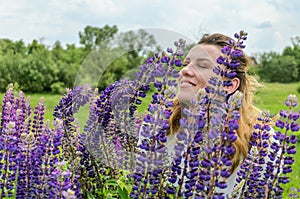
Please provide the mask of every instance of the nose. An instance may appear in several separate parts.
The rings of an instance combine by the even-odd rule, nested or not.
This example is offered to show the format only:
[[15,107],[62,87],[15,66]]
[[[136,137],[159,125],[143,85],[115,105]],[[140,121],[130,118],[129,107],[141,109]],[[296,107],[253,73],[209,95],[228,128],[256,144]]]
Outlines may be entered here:
[[187,76],[194,76],[195,75],[194,71],[194,67],[190,62],[188,65],[181,69],[180,73],[182,74],[180,75]]

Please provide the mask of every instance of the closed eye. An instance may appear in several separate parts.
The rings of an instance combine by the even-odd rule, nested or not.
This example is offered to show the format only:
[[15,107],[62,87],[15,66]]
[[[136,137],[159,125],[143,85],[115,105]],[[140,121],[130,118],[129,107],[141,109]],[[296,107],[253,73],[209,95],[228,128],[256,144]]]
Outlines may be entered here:
[[211,67],[201,64],[197,64],[198,67],[203,68],[209,68]]
[[208,68],[206,69],[210,68],[213,68],[210,62],[204,61],[199,61],[201,62],[197,62],[197,66],[201,68]]

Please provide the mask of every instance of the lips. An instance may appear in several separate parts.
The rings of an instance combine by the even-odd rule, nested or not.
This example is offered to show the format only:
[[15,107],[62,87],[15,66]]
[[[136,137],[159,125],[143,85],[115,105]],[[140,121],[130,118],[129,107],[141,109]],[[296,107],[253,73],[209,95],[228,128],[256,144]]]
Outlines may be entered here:
[[192,86],[192,87],[196,86],[196,84],[188,80],[182,80],[181,82],[180,80],[180,85],[183,86]]

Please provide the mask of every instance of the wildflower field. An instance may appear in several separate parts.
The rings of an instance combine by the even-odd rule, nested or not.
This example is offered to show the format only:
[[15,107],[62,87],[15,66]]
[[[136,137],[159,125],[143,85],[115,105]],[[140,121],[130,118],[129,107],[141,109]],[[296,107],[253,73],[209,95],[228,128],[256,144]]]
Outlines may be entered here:
[[[269,110],[272,115],[276,114],[282,107],[284,101],[289,94],[295,94],[300,99],[300,94],[297,90],[300,86],[300,82],[296,83],[287,84],[275,83],[264,83],[262,88],[256,93],[254,100],[256,105],[262,110]],[[34,107],[38,104],[38,101],[42,98],[44,98],[45,110],[45,119],[53,120],[53,112],[54,108],[62,97],[61,95],[55,95],[46,93],[36,94],[25,94],[25,95],[30,97],[31,106]],[[298,141],[296,145],[296,148],[298,152],[295,157],[295,162],[293,166],[293,172],[289,174],[290,178],[290,183],[283,185],[284,190],[283,198],[291,198],[288,194],[292,193],[291,188],[300,188],[300,157],[299,153],[300,149],[300,135],[298,131]],[[79,122],[80,126],[83,126],[88,118],[89,112],[88,106],[84,106],[76,115],[76,117],[79,118]],[[147,101],[151,102],[149,98],[150,98],[151,94],[149,94],[147,98],[144,99],[144,103],[137,109],[141,112],[146,109]],[[0,96],[2,102],[5,93],[1,93]],[[145,107],[142,106],[145,104]]]

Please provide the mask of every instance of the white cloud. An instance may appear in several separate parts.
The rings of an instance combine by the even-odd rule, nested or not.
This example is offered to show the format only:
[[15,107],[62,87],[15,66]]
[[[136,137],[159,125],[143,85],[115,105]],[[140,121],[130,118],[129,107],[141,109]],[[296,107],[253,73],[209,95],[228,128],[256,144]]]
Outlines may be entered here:
[[96,14],[103,15],[108,15],[119,16],[124,9],[118,2],[111,0],[91,0],[87,1],[84,1],[90,10]]
[[194,40],[204,33],[220,32],[225,34],[232,35],[241,29],[243,29],[249,32],[249,38],[247,50],[252,51],[260,51],[271,50],[280,51],[286,46],[290,44],[290,37],[299,35],[300,29],[297,21],[300,17],[298,10],[300,2],[296,1],[270,0],[237,1],[233,0],[224,1],[220,0],[200,1],[188,0],[184,1],[164,0],[166,1],[154,0],[133,0],[129,1],[115,0],[50,0],[46,1],[30,0],[12,0],[1,2],[0,13],[0,37],[7,37],[13,39],[23,39],[27,41],[44,37],[48,43],[52,43],[56,40],[60,40],[63,43],[74,43],[78,42],[78,32],[88,25],[102,27],[106,24],[113,25],[117,25],[120,31],[141,28],[157,28],[171,30],[175,32],[180,33]]

